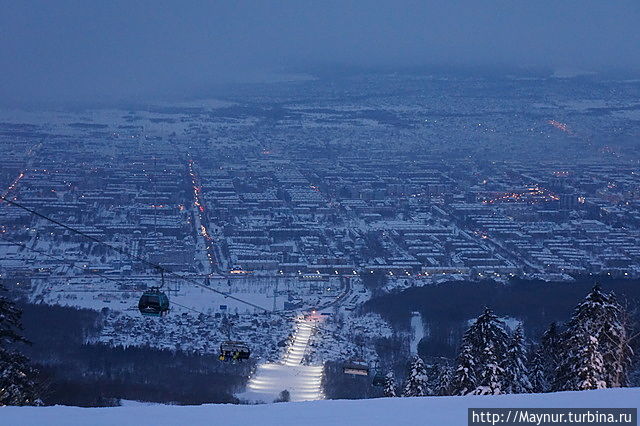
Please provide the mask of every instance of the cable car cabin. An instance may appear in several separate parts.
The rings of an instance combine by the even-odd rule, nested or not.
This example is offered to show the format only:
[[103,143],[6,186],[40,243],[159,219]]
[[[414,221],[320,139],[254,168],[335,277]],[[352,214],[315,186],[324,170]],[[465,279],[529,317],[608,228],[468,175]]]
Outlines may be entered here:
[[165,314],[169,311],[169,301],[168,296],[157,287],[154,287],[144,292],[139,301],[138,306],[139,310],[142,315],[153,316],[161,316]]
[[250,355],[250,350],[248,346],[244,343],[239,341],[226,341],[220,344],[220,353],[219,358],[221,361],[230,360],[240,360],[249,359]]
[[369,368],[366,364],[356,363],[348,363],[343,365],[343,373],[346,374],[365,376],[369,376]]
[[372,381],[373,386],[380,387],[385,386],[386,382],[386,378],[383,374],[379,373],[378,373],[374,375],[373,382]]

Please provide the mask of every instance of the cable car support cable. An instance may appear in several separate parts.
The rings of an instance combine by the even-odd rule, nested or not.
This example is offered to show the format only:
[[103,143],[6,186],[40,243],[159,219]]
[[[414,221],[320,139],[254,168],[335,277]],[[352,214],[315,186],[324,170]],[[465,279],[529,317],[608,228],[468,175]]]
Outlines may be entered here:
[[184,280],[192,284],[221,295],[225,297],[266,312],[270,312],[270,310],[261,306],[207,286],[199,283],[184,276],[175,273],[161,265],[152,262],[140,256],[105,242],[84,232],[78,230],[70,226],[51,218],[19,203],[0,195],[0,199],[35,216],[43,219],[74,233],[82,236],[98,244],[100,244],[116,252],[141,262],[157,270],[162,273],[166,273],[175,278]]

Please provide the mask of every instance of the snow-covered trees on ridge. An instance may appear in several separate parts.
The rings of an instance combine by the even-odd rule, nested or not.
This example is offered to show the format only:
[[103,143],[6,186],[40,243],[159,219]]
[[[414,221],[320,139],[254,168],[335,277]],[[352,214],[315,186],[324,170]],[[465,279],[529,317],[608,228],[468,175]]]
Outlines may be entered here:
[[396,397],[396,381],[393,372],[389,372],[385,377],[385,380],[383,393],[385,397]]
[[507,361],[506,360],[509,337],[504,328],[502,321],[489,309],[485,309],[484,313],[477,318],[465,333],[463,337],[460,354],[458,358],[458,366],[451,387],[453,394],[461,395],[474,394],[499,394],[504,393]]
[[632,353],[629,343],[626,312],[617,302],[613,294],[604,293],[599,286],[595,287],[577,307],[564,332],[560,331],[554,322],[542,336],[540,342],[528,351],[521,326],[517,327],[512,334],[508,332],[504,324],[490,309],[486,309],[471,325],[463,337],[455,368],[448,387],[449,394],[457,395],[542,392],[620,387],[627,385]]
[[430,388],[425,365],[423,361],[419,356],[415,356],[410,363],[408,376],[403,391],[403,396],[425,396],[433,394]]
[[[28,359],[14,350],[14,346],[19,343],[27,343],[26,339],[17,332],[21,329],[21,312],[14,303],[4,296],[0,296],[0,406],[7,405],[39,405],[40,401],[36,385],[34,381],[35,371],[31,366]],[[0,287],[0,291],[4,291],[4,288]]]
[[527,357],[524,337],[522,327],[518,326],[514,332],[508,344],[506,356],[505,381],[505,393],[526,393],[531,392],[532,388],[527,367]]
[[629,345],[625,311],[617,302],[613,294],[605,293],[596,285],[582,303],[578,305],[562,336],[559,354],[560,360],[555,372],[554,381],[554,390],[578,390],[617,387],[627,386],[628,372],[631,362],[632,351]]

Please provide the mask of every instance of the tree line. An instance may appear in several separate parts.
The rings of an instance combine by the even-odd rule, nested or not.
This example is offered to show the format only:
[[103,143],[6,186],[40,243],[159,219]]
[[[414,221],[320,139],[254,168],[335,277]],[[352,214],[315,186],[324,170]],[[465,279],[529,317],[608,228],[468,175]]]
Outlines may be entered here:
[[85,309],[38,304],[16,303],[0,292],[0,405],[49,405],[104,406],[117,405],[123,399],[182,404],[218,403],[237,403],[234,393],[243,388],[254,366],[253,362],[233,364],[220,362],[215,354],[205,355],[176,350],[128,346],[113,347],[106,344],[91,343],[100,332],[103,320],[103,313]]
[[563,323],[570,317],[575,306],[575,301],[584,297],[593,286],[595,280],[600,283],[605,292],[615,291],[620,303],[627,305],[631,313],[640,309],[640,279],[599,277],[595,278],[578,277],[574,282],[547,282],[539,280],[513,279],[507,284],[490,281],[474,282],[469,281],[451,282],[414,287],[373,298],[364,305],[363,312],[374,312],[379,314],[392,325],[395,330],[408,331],[412,311],[420,312],[426,327],[430,330],[428,338],[422,340],[418,349],[423,359],[442,357],[455,358],[469,319],[478,316],[478,309],[488,305],[503,318],[509,317],[521,320],[524,334],[529,338],[542,335],[551,322]]
[[640,337],[632,334],[630,314],[617,300],[614,294],[605,292],[597,284],[575,309],[571,318],[563,328],[554,321],[536,342],[528,345],[520,325],[511,332],[503,321],[488,308],[472,322],[464,334],[454,365],[439,363],[427,365],[418,355],[411,360],[405,382],[401,387],[397,385],[393,373],[387,373],[384,390],[384,396],[471,395],[492,395],[516,393],[567,391],[622,387],[628,386],[633,357],[632,342]]

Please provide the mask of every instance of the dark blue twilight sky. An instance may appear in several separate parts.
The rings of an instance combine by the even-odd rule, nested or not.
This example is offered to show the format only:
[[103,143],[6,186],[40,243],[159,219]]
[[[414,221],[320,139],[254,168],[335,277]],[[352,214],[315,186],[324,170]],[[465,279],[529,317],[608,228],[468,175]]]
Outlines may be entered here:
[[631,72],[640,71],[640,1],[544,0],[517,1],[464,0],[412,1],[343,0],[293,1],[198,1],[72,0],[16,1],[0,0],[0,103],[66,102],[100,100],[130,100],[185,94],[226,82],[250,80],[263,73],[291,69],[313,69],[332,65],[395,68],[418,66],[455,66],[528,67],[596,71],[619,70]]

